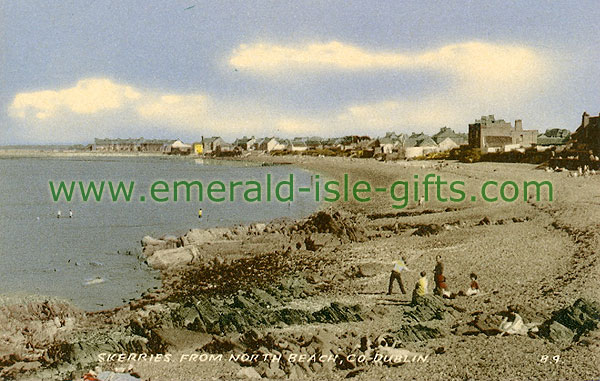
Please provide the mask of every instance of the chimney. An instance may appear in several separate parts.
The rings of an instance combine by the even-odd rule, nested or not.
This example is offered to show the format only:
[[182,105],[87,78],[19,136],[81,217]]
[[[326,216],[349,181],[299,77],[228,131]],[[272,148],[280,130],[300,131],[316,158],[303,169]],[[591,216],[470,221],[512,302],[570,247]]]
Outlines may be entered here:
[[586,112],[584,112],[582,116],[582,127],[586,127],[589,123],[589,114]]
[[520,131],[522,131],[522,121],[521,119],[517,119],[516,121],[515,119],[515,130]]

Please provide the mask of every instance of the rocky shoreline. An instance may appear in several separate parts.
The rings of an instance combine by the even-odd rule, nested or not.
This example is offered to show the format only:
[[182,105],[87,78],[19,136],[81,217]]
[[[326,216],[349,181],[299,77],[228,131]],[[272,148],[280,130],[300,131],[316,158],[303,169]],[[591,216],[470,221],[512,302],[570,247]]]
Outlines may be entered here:
[[[576,379],[593,377],[597,369],[590,358],[598,359],[600,307],[593,291],[599,282],[592,276],[598,269],[594,206],[574,204],[574,194],[597,186],[594,179],[577,179],[578,184],[563,183],[560,203],[527,203],[523,205],[453,205],[434,204],[397,211],[389,208],[389,200],[376,199],[368,205],[341,203],[297,221],[273,221],[267,224],[190,231],[179,237],[143,238],[143,258],[163,275],[163,287],[119,308],[87,314],[61,301],[41,299],[4,299],[0,306],[0,320],[3,340],[0,352],[1,377],[7,379],[80,379],[91,369],[129,374],[142,379],[248,378],[319,379],[407,377],[417,379],[491,379],[501,371],[508,378],[547,378]],[[433,295],[413,300],[409,296],[385,295],[391,262],[401,254],[407,256],[410,268],[431,272],[437,253],[443,253],[451,286],[457,290],[467,279],[465,273],[476,270],[482,281],[483,295],[445,300]],[[402,171],[428,171],[432,169],[366,161],[302,159],[299,165],[334,177],[345,171],[378,182],[388,182]],[[508,178],[539,175],[530,168],[488,164],[467,166],[462,170],[451,169],[456,176],[484,177],[489,171]],[[507,334],[500,327],[504,319],[517,313],[524,323]],[[553,368],[542,360],[544,355],[558,355],[567,365]],[[189,362],[191,356],[222,356],[222,361]],[[410,291],[417,275],[404,279]],[[556,182],[568,181],[556,174],[552,174]]]

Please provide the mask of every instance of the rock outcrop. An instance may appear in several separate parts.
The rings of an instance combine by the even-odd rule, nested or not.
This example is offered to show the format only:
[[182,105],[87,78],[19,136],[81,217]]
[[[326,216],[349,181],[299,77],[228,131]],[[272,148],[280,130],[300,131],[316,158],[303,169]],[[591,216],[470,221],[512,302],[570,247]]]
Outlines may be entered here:
[[0,379],[7,379],[14,375],[35,370],[43,365],[51,362],[52,355],[49,348],[63,342],[71,335],[79,321],[83,318],[83,312],[67,302],[54,299],[46,299],[38,297],[16,298],[9,298],[3,297],[0,301]]
[[277,327],[317,323],[329,323],[354,322],[364,320],[365,313],[357,306],[349,306],[333,302],[315,311],[285,307],[288,302],[295,298],[301,298],[316,293],[306,282],[297,278],[286,279],[277,287],[266,289],[255,289],[245,292],[241,291],[230,298],[212,296],[196,296],[173,312],[173,321],[180,327],[196,331],[216,334],[243,333],[255,328]]
[[291,227],[290,233],[303,233],[307,234],[314,233],[327,233],[332,235],[344,242],[358,242],[366,240],[365,232],[361,225],[355,221],[355,217],[344,215],[340,211],[327,210],[323,210],[317,212],[306,219]]
[[584,299],[578,299],[574,304],[553,313],[551,318],[546,321],[540,328],[540,334],[553,342],[565,344],[579,340],[580,337],[591,331],[598,329],[600,322],[600,305],[598,302]]

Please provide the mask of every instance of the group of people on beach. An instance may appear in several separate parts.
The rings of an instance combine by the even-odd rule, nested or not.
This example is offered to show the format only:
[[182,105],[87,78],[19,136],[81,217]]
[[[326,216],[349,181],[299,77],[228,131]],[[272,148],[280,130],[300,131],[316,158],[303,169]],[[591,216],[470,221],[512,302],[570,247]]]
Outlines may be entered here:
[[[436,255],[436,265],[434,269],[434,278],[435,286],[433,293],[439,296],[452,299],[456,297],[457,295],[449,291],[444,271],[444,267],[441,255]],[[402,293],[406,295],[406,290],[402,278],[402,274],[406,272],[412,272],[416,271],[408,268],[405,257],[401,257],[401,259],[394,262],[394,266],[390,276],[387,295],[392,295],[394,280],[398,283]],[[427,273],[422,270],[413,290],[413,300],[417,297],[426,295],[428,292],[428,286]],[[458,295],[475,296],[480,292],[476,273],[470,273],[470,283],[469,288],[465,291],[460,291]]]

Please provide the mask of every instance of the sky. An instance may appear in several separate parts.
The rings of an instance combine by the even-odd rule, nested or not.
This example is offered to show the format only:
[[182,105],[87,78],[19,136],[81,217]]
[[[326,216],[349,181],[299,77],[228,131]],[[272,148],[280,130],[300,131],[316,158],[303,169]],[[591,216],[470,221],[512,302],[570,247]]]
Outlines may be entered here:
[[600,113],[600,9],[596,1],[319,1],[201,1],[197,0],[141,1],[22,1],[0,1],[0,145],[23,144],[92,143],[94,138],[178,138],[191,143],[205,136],[221,136],[229,141],[242,136],[332,136],[357,135],[383,136],[387,131],[436,133],[444,125],[464,133],[475,119],[491,114],[508,121],[522,119],[524,129],[577,128],[584,110],[593,115]]

